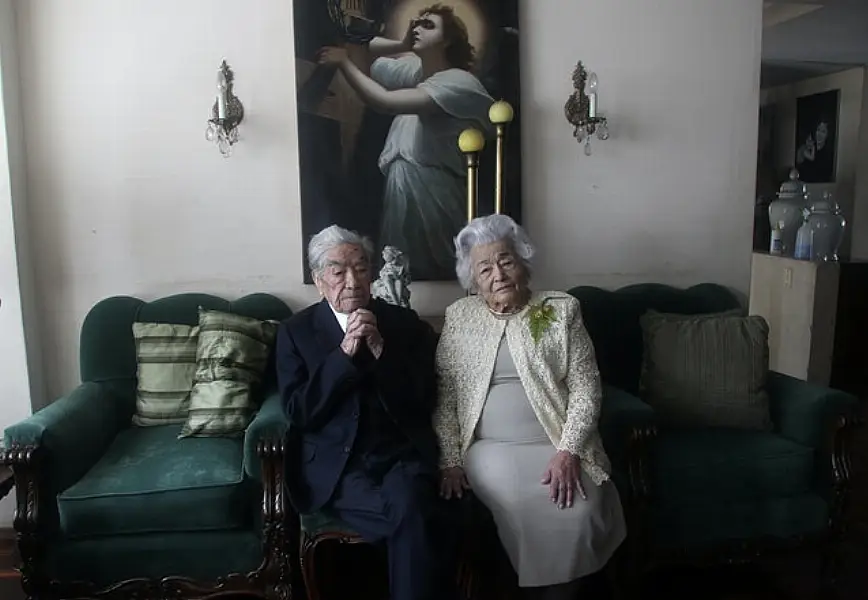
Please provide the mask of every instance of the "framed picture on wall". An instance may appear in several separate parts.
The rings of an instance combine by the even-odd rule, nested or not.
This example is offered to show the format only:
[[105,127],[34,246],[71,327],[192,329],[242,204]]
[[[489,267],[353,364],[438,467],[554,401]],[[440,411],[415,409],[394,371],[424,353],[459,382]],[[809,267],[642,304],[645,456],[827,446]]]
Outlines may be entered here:
[[518,0],[294,0],[295,61],[298,108],[298,136],[305,282],[312,281],[306,265],[306,246],[312,234],[334,223],[372,237],[379,252],[385,245],[397,246],[409,260],[412,280],[454,280],[454,237],[466,223],[466,160],[456,145],[460,131],[472,126],[486,133],[487,145],[480,158],[478,215],[493,212],[495,157],[495,134],[487,115],[492,102],[502,99],[512,103],[516,115],[507,132],[504,198],[505,213],[521,221]]
[[801,180],[807,183],[834,183],[836,178],[840,89],[797,98],[797,107],[795,151],[795,165],[799,172]]

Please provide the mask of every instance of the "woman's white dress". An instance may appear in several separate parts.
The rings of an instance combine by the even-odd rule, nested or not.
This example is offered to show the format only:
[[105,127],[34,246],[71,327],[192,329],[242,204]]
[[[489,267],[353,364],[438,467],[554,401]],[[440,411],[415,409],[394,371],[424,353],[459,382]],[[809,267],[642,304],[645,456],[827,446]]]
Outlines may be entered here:
[[501,342],[486,402],[476,431],[475,440],[468,450],[464,467],[473,492],[492,512],[500,539],[517,573],[521,588],[561,584],[593,573],[603,568],[626,536],[626,527],[617,490],[610,480],[599,487],[582,471],[582,481],[588,500],[578,497],[571,508],[560,509],[550,499],[548,485],[540,484],[546,467],[557,451],[546,434],[527,398],[504,337]]

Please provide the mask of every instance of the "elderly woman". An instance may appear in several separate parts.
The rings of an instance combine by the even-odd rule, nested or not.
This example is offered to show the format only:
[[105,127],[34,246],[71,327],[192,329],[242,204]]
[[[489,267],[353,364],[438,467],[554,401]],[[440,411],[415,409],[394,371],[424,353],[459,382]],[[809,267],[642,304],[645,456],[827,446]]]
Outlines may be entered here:
[[529,285],[534,247],[523,229],[507,216],[494,215],[473,220],[456,236],[457,274],[463,287],[474,294],[449,305],[437,355],[439,394],[435,423],[441,447],[441,493],[445,498],[461,496],[469,487],[493,515],[501,541],[517,573],[520,585],[533,597],[568,597],[576,592],[581,579],[601,570],[627,535],[619,495],[609,477],[609,464],[597,428],[601,397],[601,384],[592,343],[585,329],[577,299],[562,292],[531,292]]

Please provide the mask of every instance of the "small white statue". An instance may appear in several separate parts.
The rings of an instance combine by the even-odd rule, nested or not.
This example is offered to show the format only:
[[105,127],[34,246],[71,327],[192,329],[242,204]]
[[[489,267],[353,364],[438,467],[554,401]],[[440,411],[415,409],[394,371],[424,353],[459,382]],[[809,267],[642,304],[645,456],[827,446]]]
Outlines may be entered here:
[[379,278],[373,283],[372,290],[373,296],[386,302],[410,309],[410,292],[409,287],[410,283],[409,260],[399,249],[393,246],[385,246],[382,253],[384,263],[379,273]]

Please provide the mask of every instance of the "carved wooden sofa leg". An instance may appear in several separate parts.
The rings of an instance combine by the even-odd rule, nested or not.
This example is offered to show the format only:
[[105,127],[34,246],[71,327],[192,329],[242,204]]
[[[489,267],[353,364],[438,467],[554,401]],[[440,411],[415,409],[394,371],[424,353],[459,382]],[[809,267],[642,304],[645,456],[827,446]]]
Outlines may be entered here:
[[308,600],[320,600],[320,592],[316,577],[315,552],[316,541],[311,539],[304,535],[299,547],[300,559],[300,566],[307,593]]
[[829,517],[831,534],[828,542],[820,547],[820,584],[818,588],[818,598],[831,599],[838,597],[838,579],[842,565],[841,546],[845,541],[847,530],[846,524],[847,502],[849,498],[851,470],[850,442],[854,429],[862,424],[859,418],[841,417],[835,423],[830,434],[831,462],[833,482],[833,491]]
[[266,600],[293,600],[292,579],[292,562],[291,525],[288,521],[286,508],[288,504],[284,482],[284,467],[285,445],[282,439],[261,440],[256,448],[262,464],[262,477],[263,491],[262,508],[263,530],[263,561],[262,572]]
[[621,558],[623,563],[618,570],[624,577],[618,577],[621,596],[625,598],[637,597],[641,578],[647,569],[650,553],[651,536],[650,527],[650,481],[649,466],[653,444],[657,434],[656,425],[633,427],[628,448],[628,458],[630,489],[631,496],[626,507],[628,528],[627,547]]
[[27,600],[45,600],[49,597],[44,573],[43,554],[39,533],[40,519],[40,475],[39,464],[41,460],[41,453],[37,448],[27,446],[9,448],[3,451],[2,462],[13,469],[17,499],[14,520],[14,525],[21,562],[21,584]]

